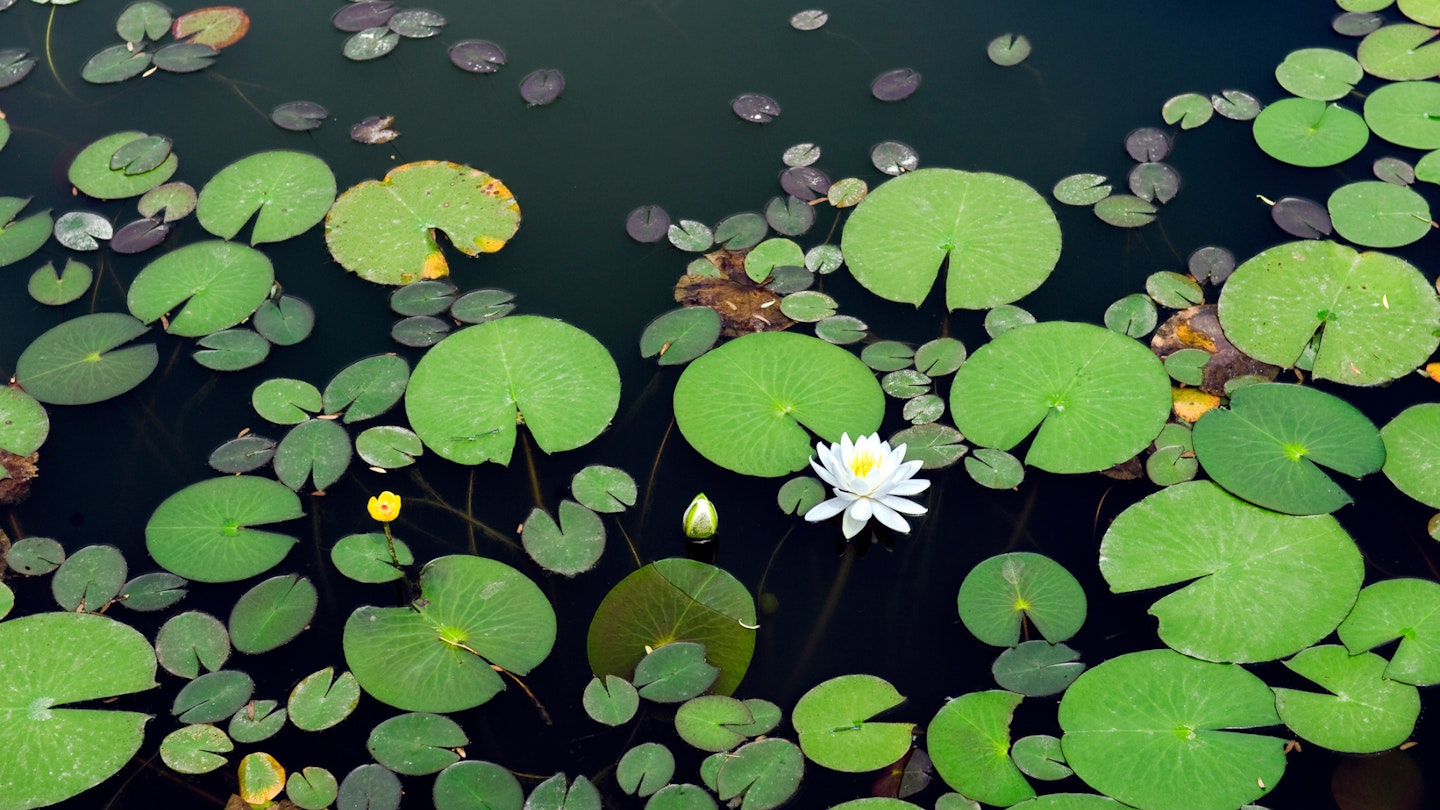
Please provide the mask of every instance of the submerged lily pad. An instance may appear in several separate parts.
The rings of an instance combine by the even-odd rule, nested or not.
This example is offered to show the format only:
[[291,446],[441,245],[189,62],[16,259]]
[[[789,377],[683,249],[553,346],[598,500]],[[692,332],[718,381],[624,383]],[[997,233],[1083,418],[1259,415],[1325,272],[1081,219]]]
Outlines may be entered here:
[[345,268],[372,282],[403,285],[419,278],[437,278],[449,274],[448,264],[436,240],[436,232],[444,232],[454,247],[469,256],[498,251],[519,227],[520,213],[512,195],[501,181],[468,166],[438,161],[408,163],[391,170],[382,181],[365,181],[343,192],[326,215],[326,242],[332,256]]
[[756,123],[768,123],[782,112],[779,103],[769,96],[757,93],[744,93],[731,100],[732,111],[738,116],[744,120]]
[[870,89],[871,93],[877,100],[891,102],[903,100],[914,94],[921,84],[922,76],[919,72],[909,68],[899,68],[882,73],[871,82]]
[[556,635],[555,613],[541,590],[519,571],[491,559],[456,554],[431,561],[420,573],[420,598],[409,606],[388,608],[365,606],[354,611],[346,622],[343,641],[346,660],[360,685],[377,700],[408,711],[449,712],[465,710],[486,702],[506,686],[492,665],[523,676],[548,657]]
[[563,322],[536,316],[513,316],[459,330],[429,351],[415,367],[406,392],[406,410],[412,427],[430,449],[443,457],[462,464],[509,463],[520,423],[525,425],[541,450],[549,453],[573,449],[592,441],[611,421],[619,402],[619,372],[604,347],[590,335]]
[[323,219],[335,199],[336,182],[333,174],[325,162],[308,153],[276,150],[258,153],[235,162],[218,172],[200,191],[196,213],[201,225],[212,234],[228,240],[236,236],[253,215],[256,221],[249,240],[251,245],[284,240],[305,232]]
[[50,404],[78,405],[99,402],[128,392],[151,374],[158,363],[158,353],[153,343],[119,348],[149,330],[135,318],[119,313],[96,313],[69,320],[40,335],[21,354],[16,363],[15,376],[20,385],[39,401]]
[[145,528],[147,550],[159,565],[180,576],[199,582],[229,582],[260,574],[279,563],[297,540],[290,536],[254,529],[254,525],[290,520],[304,515],[298,498],[288,487],[269,479],[242,475],[211,479],[193,484],[171,495],[156,508]]
[[12,86],[23,80],[33,69],[37,60],[25,49],[17,48],[0,49],[0,89]]
[[767,332],[746,335],[711,351],[689,364],[675,386],[674,401],[676,424],[694,449],[716,464],[748,475],[781,476],[805,467],[812,453],[812,439],[807,429],[828,442],[838,441],[842,432],[858,436],[876,431],[883,413],[884,396],[869,369],[854,354],[817,339],[786,332]]
[[322,125],[329,114],[325,107],[315,102],[301,100],[280,104],[273,109],[270,116],[273,123],[282,128],[291,131],[306,131],[315,129]]
[[852,213],[842,236],[842,250],[852,275],[865,287],[885,299],[920,305],[930,293],[942,263],[948,263],[945,298],[948,309],[982,309],[1013,301],[1033,291],[1048,277],[1059,257],[1060,228],[1044,199],[1025,183],[1003,175],[934,168],[905,173],[874,188]]
[[1033,47],[1026,36],[1007,33],[996,37],[987,44],[986,52],[989,59],[997,65],[1004,67],[1014,66],[1024,61],[1030,54]]

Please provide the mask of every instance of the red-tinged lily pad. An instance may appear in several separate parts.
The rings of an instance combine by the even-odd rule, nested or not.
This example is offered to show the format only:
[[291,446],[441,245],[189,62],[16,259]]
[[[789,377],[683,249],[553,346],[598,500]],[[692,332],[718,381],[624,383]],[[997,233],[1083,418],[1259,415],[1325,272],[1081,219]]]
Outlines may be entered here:
[[348,270],[368,280],[384,284],[406,284],[420,278],[439,278],[448,274],[449,266],[436,240],[436,232],[444,232],[456,249],[469,256],[500,250],[518,228],[521,214],[512,194],[501,181],[481,171],[460,164],[438,161],[423,161],[398,166],[381,181],[365,181],[340,194],[326,217],[326,242],[332,257]]
[[400,133],[390,128],[394,121],[394,116],[388,115],[384,116],[369,116],[350,128],[350,138],[358,143],[369,144],[381,144],[394,140]]
[[360,2],[353,2],[343,7],[332,16],[332,23],[338,30],[351,33],[357,32],[370,28],[385,26],[397,10],[393,3],[382,0],[364,0]]
[[140,219],[131,222],[116,230],[110,242],[111,249],[117,253],[126,254],[135,254],[156,247],[169,235],[170,225],[155,219]]
[[891,102],[904,100],[918,90],[922,80],[922,76],[919,72],[909,68],[899,68],[882,73],[873,80],[870,86],[871,94],[878,100]]
[[451,63],[463,70],[474,73],[494,73],[507,62],[507,54],[501,46],[491,41],[475,39],[458,42],[451,46],[448,52]]
[[626,230],[633,240],[643,243],[658,242],[667,236],[671,222],[669,214],[658,205],[644,205],[632,210],[626,221]]
[[540,106],[547,105],[555,101],[563,92],[565,88],[565,78],[562,72],[556,69],[541,69],[532,72],[523,78],[520,85],[520,93],[523,99],[531,106]]
[[172,34],[175,38],[209,46],[216,49],[223,49],[239,41],[248,31],[251,22],[245,11],[237,7],[227,6],[216,6],[188,12],[177,17],[172,26]]
[[776,100],[766,95],[754,93],[744,93],[732,100],[731,107],[735,114],[744,120],[759,123],[768,123],[781,113],[781,108]]
[[318,103],[303,100],[284,103],[272,109],[271,118],[272,122],[284,129],[292,131],[305,131],[318,128],[328,116],[328,110]]

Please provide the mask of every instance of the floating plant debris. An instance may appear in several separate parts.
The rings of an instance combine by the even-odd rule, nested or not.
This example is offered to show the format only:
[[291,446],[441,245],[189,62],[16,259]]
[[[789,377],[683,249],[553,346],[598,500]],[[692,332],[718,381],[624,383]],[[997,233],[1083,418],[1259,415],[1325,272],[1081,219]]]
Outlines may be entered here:
[[399,136],[398,132],[390,128],[394,121],[394,116],[369,116],[350,128],[350,138],[357,142],[367,144],[375,144],[386,143],[393,140]]
[[633,240],[643,243],[657,242],[665,238],[670,228],[671,220],[667,212],[658,205],[644,205],[632,210],[626,219],[626,230]]

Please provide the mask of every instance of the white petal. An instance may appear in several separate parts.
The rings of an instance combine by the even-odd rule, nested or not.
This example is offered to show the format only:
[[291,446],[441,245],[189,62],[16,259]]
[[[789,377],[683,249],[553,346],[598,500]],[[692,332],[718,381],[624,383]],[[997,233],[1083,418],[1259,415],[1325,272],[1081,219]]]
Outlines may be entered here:
[[874,516],[879,522],[895,531],[902,533],[908,533],[910,529],[908,522],[895,511],[882,502],[876,502],[873,507]]
[[847,540],[851,539],[863,529],[869,519],[860,520],[853,517],[849,509],[844,514],[842,521],[842,533]]
[[878,500],[878,502],[895,511],[912,515],[921,515],[927,512],[927,508],[907,499],[893,496],[886,496]]
[[828,485],[833,488],[840,486],[839,480],[824,466],[812,458],[810,464],[819,477]]
[[871,480],[877,482],[885,482],[892,479],[901,465],[902,457],[893,453],[887,453],[881,457],[880,462],[870,476],[866,476]]
[[897,483],[891,487],[884,495],[891,496],[899,496],[904,497],[916,495],[927,490],[931,483],[928,479],[909,479]]
[[806,521],[815,522],[826,520],[845,510],[854,500],[841,497],[835,497],[822,502],[808,510],[804,517]]
[[897,481],[911,478],[919,471],[923,464],[921,460],[916,459],[911,461],[906,462],[898,467],[894,477]]
[[872,514],[872,507],[874,502],[867,498],[857,498],[846,510],[847,518],[852,518],[859,521],[862,524],[868,521]]

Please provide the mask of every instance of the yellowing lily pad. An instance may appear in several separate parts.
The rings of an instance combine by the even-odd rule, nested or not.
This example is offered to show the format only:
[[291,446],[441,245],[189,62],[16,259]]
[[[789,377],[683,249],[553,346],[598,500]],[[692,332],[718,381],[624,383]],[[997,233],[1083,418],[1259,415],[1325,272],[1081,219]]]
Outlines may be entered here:
[[341,193],[326,217],[326,241],[332,257],[349,271],[376,283],[400,285],[422,278],[439,278],[448,274],[449,266],[435,236],[442,231],[456,249],[469,256],[498,251],[517,231],[521,214],[512,194],[502,182],[481,171],[460,164],[438,161],[409,162],[390,171],[382,181],[365,181]]

